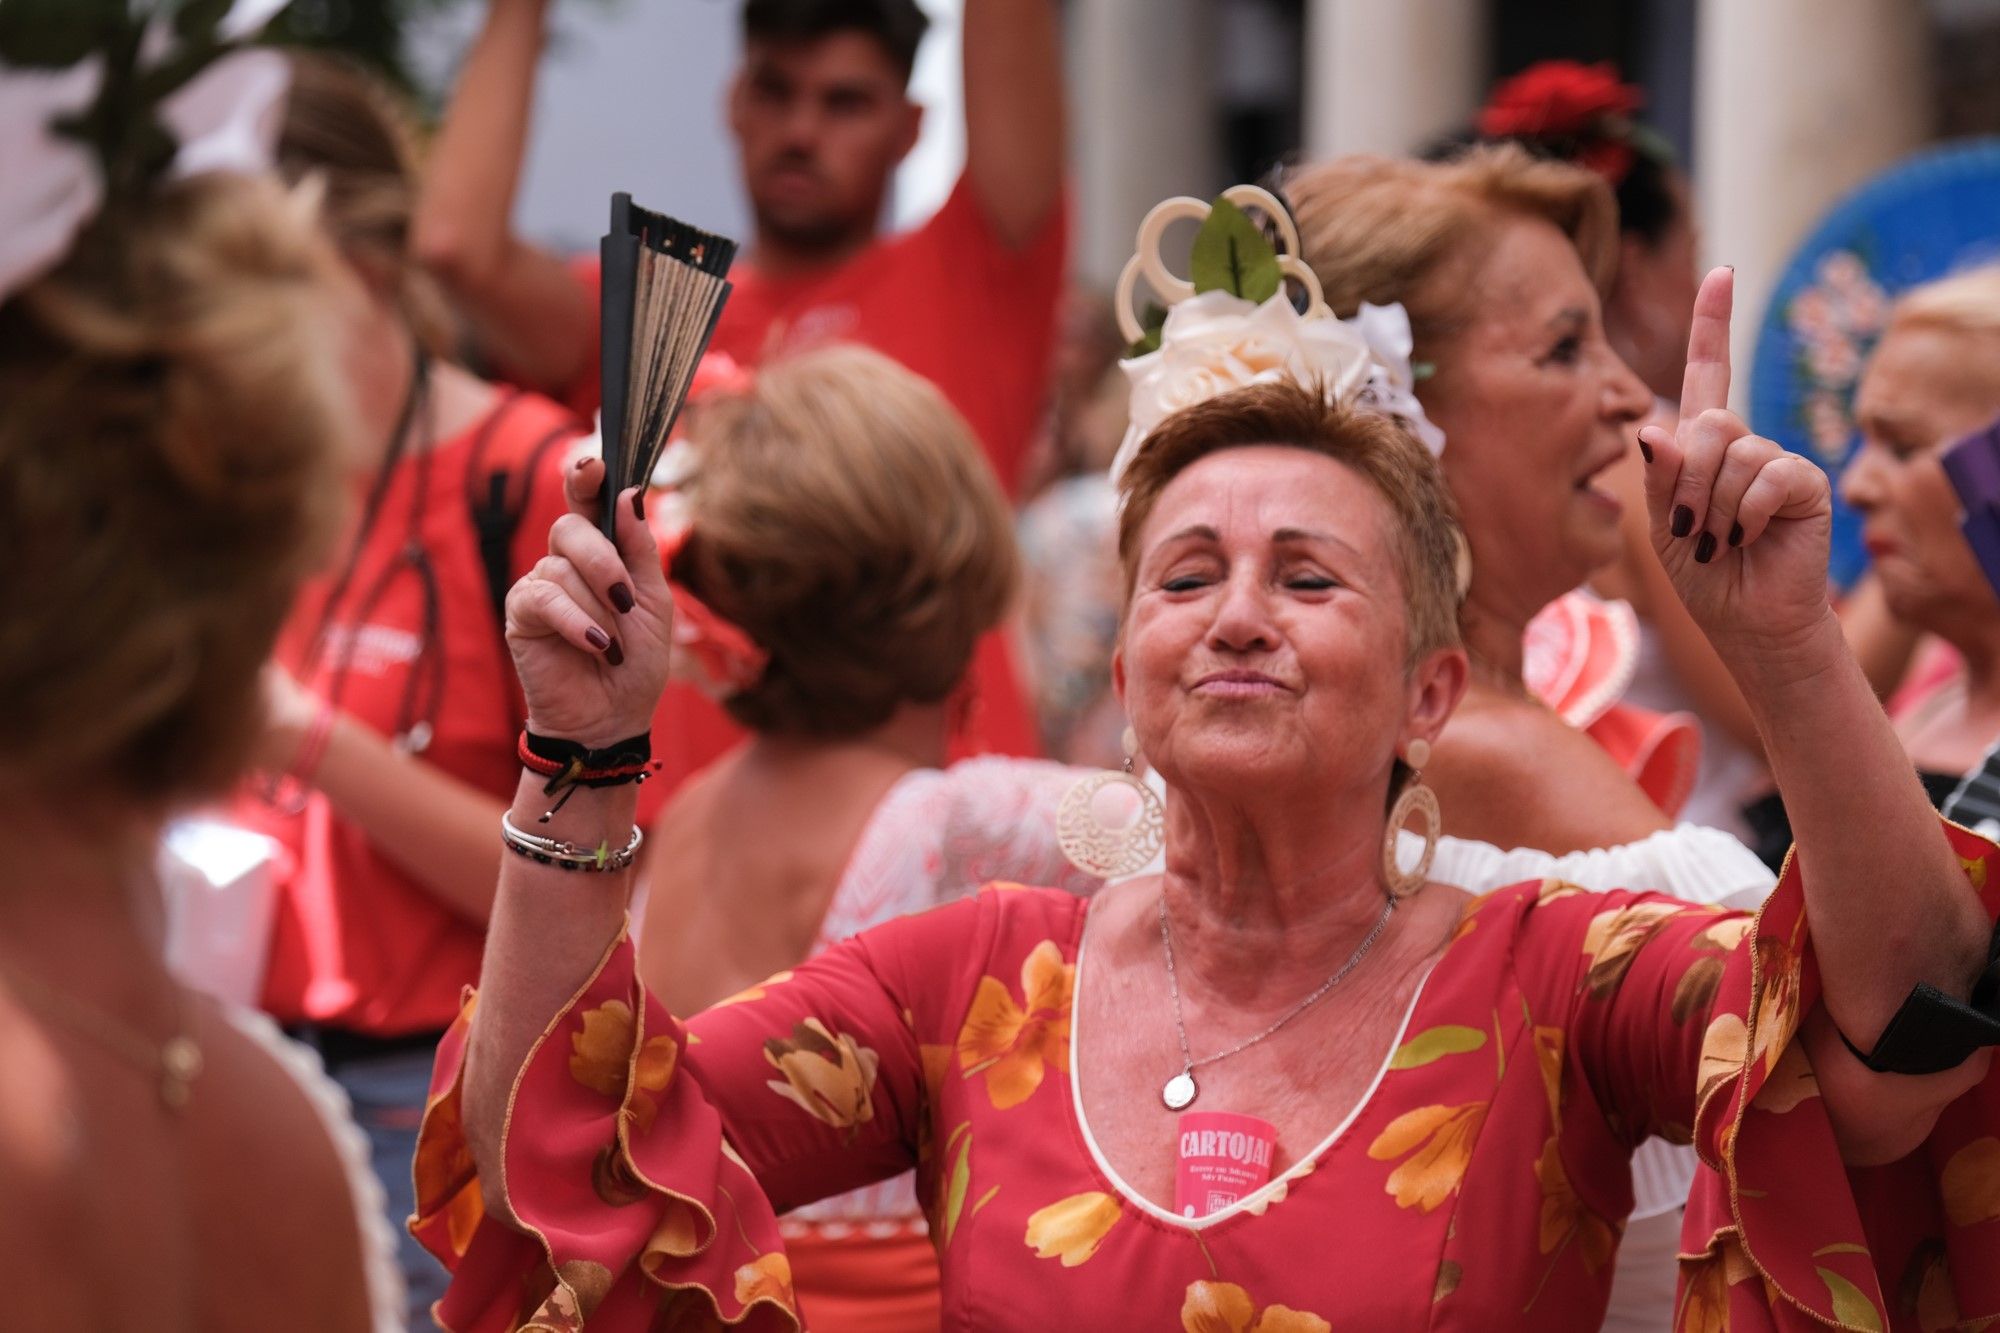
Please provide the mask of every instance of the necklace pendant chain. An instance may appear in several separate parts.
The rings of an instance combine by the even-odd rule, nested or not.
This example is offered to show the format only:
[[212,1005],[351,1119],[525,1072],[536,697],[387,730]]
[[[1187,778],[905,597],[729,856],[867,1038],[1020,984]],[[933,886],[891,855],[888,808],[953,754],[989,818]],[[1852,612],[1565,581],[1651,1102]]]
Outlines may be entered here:
[[1164,890],[1159,900],[1158,915],[1176,1034],[1182,1058],[1182,1071],[1168,1079],[1160,1091],[1163,1105],[1178,1113],[1194,1103],[1200,1092],[1193,1071],[1231,1057],[1265,1040],[1311,1008],[1359,965],[1377,942],[1396,906],[1396,899],[1388,896],[1373,926],[1348,959],[1309,995],[1263,1030],[1225,1050],[1197,1059],[1192,1056],[1183,1015]]

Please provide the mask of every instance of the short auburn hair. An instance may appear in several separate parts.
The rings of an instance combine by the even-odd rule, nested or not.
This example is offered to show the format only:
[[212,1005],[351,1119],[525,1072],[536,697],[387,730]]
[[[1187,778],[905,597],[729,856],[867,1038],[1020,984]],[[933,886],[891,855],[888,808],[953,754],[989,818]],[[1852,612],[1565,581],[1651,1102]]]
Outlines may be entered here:
[[1296,217],[1305,259],[1319,279],[1327,305],[1340,317],[1353,316],[1361,304],[1401,303],[1409,314],[1417,362],[1429,359],[1431,348],[1467,323],[1471,275],[1483,260],[1496,220],[1508,216],[1546,219],[1571,240],[1590,279],[1602,293],[1615,275],[1619,238],[1616,202],[1606,182],[1585,168],[1535,156],[1515,143],[1477,146],[1444,163],[1355,154],[1292,169],[1281,186]]
[[879,353],[856,347],[829,347],[765,365],[746,393],[704,400],[688,427],[700,459],[688,483],[692,531],[672,567],[677,581],[746,631],[770,656],[762,679],[724,702],[736,721],[759,732],[837,738],[861,734],[886,722],[900,704],[944,702],[964,677],[978,639],[1002,620],[1016,588],[1018,563],[1009,508],[968,427],[932,385]]
[[1409,610],[1408,665],[1428,653],[1460,642],[1458,564],[1461,541],[1454,503],[1434,456],[1404,428],[1384,413],[1333,404],[1319,388],[1281,380],[1236,389],[1172,413],[1148,436],[1120,480],[1122,504],[1118,543],[1128,604],[1136,580],[1141,534],[1162,493],[1180,473],[1199,461],[1234,448],[1275,445],[1292,447],[1333,459],[1361,475],[1385,498],[1391,514],[1390,532]]

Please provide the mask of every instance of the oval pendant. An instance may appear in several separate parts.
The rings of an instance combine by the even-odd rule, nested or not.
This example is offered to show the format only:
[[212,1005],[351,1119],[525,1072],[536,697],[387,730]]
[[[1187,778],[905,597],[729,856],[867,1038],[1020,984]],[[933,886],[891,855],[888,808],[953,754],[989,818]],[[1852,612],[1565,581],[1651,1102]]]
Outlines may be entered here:
[[1194,1102],[1198,1094],[1198,1088],[1190,1072],[1182,1072],[1169,1079],[1163,1087],[1161,1095],[1163,1102],[1168,1109],[1176,1111],[1183,1110]]

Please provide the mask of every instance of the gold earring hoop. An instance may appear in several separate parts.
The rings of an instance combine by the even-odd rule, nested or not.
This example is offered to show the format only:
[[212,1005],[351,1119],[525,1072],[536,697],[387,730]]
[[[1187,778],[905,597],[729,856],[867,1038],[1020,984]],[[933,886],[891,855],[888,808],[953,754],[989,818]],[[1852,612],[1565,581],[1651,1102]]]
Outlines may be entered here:
[[1075,782],[1064,795],[1057,812],[1057,843],[1067,859],[1079,870],[1103,880],[1135,875],[1149,866],[1164,845],[1164,802],[1136,773],[1137,739],[1128,727],[1125,733],[1125,759],[1121,768],[1091,774]]
[[[1419,739],[1409,744],[1406,762],[1413,771],[1389,813],[1382,846],[1382,867],[1385,889],[1391,899],[1401,901],[1414,895],[1426,885],[1441,834],[1441,811],[1435,792],[1421,780],[1421,767],[1429,760],[1430,748],[1428,741]],[[1407,871],[1402,867],[1399,856],[1400,835],[1414,816],[1422,816],[1424,845],[1417,863]]]

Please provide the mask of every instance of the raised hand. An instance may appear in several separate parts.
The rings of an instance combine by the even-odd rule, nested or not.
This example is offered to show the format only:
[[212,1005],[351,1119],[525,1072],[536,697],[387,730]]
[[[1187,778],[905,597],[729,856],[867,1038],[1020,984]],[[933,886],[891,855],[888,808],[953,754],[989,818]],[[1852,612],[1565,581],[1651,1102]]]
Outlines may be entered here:
[[1653,545],[1689,612],[1734,671],[1814,637],[1830,614],[1826,585],[1831,513],[1830,487],[1824,474],[1809,461],[1756,434],[1727,406],[1730,384],[1729,341],[1734,271],[1718,267],[1706,276],[1697,296],[1677,428],[1671,433],[1656,425],[1642,429],[1638,436],[1646,463],[1646,491]]
[[595,522],[604,468],[594,457],[571,469],[565,481],[571,510],[551,528],[548,554],[508,595],[506,634],[527,704],[530,730],[599,748],[649,731],[668,673],[673,608],[655,536],[636,510],[630,490],[615,498],[617,546],[601,534]]

